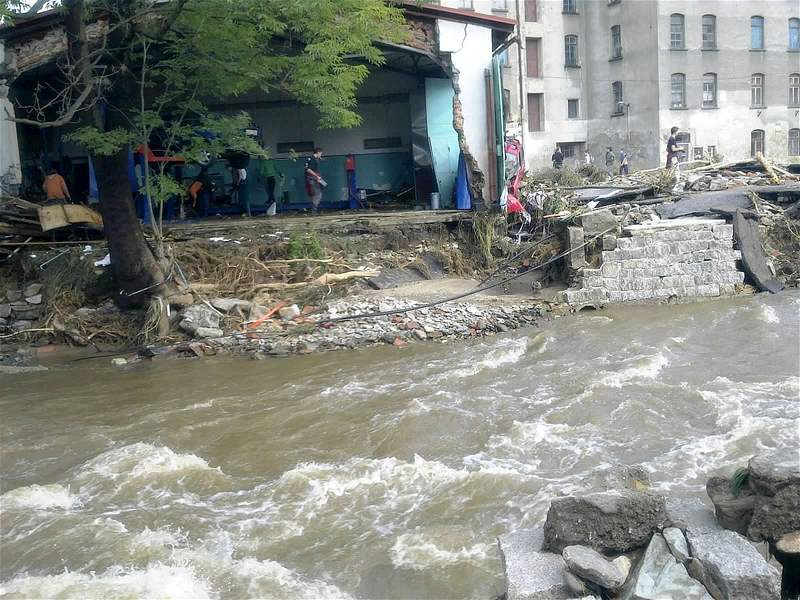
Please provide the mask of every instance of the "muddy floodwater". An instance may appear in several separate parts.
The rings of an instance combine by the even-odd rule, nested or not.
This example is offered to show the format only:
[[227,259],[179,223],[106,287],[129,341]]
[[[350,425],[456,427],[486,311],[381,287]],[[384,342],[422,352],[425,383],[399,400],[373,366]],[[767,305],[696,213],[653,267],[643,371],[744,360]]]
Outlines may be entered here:
[[622,308],[558,319],[542,331],[528,330],[462,343],[389,347],[262,361],[239,359],[146,362],[122,368],[110,366],[109,359],[85,361],[1,379],[2,489],[0,592],[9,598],[492,598],[503,590],[502,568],[494,540],[499,534],[543,521],[550,497],[590,487],[600,469],[613,464],[644,464],[651,471],[655,489],[702,498],[708,474],[732,470],[763,449],[798,443],[800,379],[798,375],[800,293],[787,293],[677,306]]

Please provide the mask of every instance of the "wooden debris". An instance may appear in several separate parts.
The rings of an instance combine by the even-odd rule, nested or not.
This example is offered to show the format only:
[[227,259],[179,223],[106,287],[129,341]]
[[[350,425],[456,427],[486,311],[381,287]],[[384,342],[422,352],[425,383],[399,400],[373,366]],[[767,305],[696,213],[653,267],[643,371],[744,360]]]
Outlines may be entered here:
[[100,213],[83,205],[69,204],[38,207],[38,221],[41,225],[42,231],[48,231],[76,224],[84,225],[97,230],[102,230],[103,226],[103,222]]
[[781,183],[781,179],[777,175],[770,164],[760,151],[756,155],[756,159],[762,167],[767,175],[771,183],[776,184]]

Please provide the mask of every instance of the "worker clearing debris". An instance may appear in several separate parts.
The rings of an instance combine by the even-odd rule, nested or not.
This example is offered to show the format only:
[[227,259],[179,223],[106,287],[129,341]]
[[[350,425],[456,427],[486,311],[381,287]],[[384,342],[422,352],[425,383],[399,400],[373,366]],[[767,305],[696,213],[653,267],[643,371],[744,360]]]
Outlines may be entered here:
[[316,147],[311,157],[307,158],[305,165],[305,182],[307,194],[312,207],[312,214],[317,215],[320,213],[320,206],[322,199],[323,191],[327,184],[320,174],[320,169],[319,165],[322,155],[322,150]]

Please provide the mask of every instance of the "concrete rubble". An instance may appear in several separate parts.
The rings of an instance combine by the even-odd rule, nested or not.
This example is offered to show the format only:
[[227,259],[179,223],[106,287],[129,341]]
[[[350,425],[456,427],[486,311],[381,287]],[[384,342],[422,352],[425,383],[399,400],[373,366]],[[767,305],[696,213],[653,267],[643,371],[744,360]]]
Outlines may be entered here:
[[[792,585],[784,562],[783,576],[745,536],[722,527],[711,510],[698,498],[665,497],[648,491],[632,491],[623,476],[618,478],[620,489],[553,499],[543,527],[513,532],[499,538],[507,585],[507,600],[550,598],[577,598],[590,593],[599,597],[626,600],[776,600],[781,597],[781,586]],[[788,453],[779,452],[753,458],[750,464],[759,490],[772,492],[772,499],[793,488],[797,470]],[[775,544],[776,557],[791,558],[796,566],[800,557],[800,529],[783,535]]]

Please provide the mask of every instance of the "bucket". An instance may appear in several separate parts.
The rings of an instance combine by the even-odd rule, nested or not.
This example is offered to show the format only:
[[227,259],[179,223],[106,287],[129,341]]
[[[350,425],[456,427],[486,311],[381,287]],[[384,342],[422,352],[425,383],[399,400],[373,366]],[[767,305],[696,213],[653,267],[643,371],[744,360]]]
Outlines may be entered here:
[[430,206],[431,210],[438,210],[440,207],[440,193],[436,192],[432,192],[430,199]]

